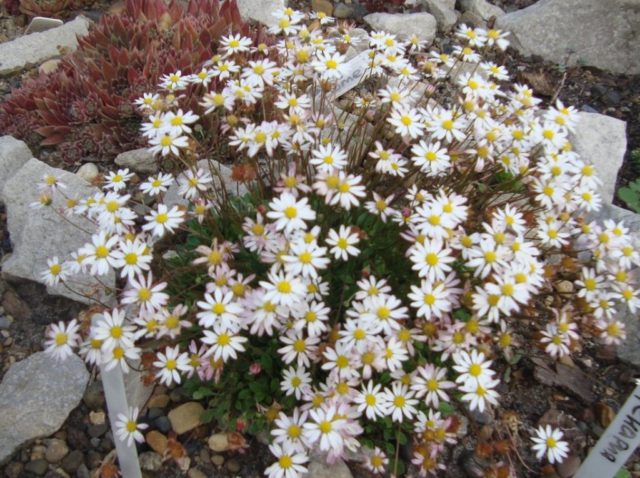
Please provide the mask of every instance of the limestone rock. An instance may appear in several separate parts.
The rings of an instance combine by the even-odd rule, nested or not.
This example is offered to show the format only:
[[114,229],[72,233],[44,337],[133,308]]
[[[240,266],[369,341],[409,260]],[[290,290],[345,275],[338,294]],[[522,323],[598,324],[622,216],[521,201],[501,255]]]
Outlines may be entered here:
[[575,134],[570,135],[570,140],[575,150],[585,162],[595,165],[595,171],[602,181],[601,191],[604,202],[611,204],[615,194],[616,177],[623,161],[627,145],[626,134],[626,122],[608,116],[595,113],[580,112]]
[[437,27],[437,23],[435,17],[428,13],[388,14],[390,13],[373,13],[364,17],[365,22],[371,26],[374,30],[380,30],[406,38],[415,35],[429,44],[431,44],[436,35]]
[[119,154],[115,159],[115,163],[119,166],[130,169],[132,171],[144,174],[152,174],[158,172],[158,158],[154,155],[146,148],[142,148],[134,150],[128,151]]
[[339,19],[362,19],[368,12],[366,8],[359,3],[354,2],[348,3],[340,2],[335,4],[333,16]]
[[161,455],[163,455],[166,449],[167,449],[168,441],[167,437],[155,429],[147,433],[145,437],[147,443],[153,450]]
[[541,0],[527,8],[507,14],[498,19],[496,27],[512,32],[510,38],[512,46],[525,55],[538,55],[546,60],[561,64],[572,65],[579,64],[596,67],[616,73],[639,74],[640,70],[640,3],[636,0]]
[[447,32],[456,24],[458,18],[455,9],[455,0],[422,0],[421,3],[425,5],[430,13],[435,17],[440,31]]
[[91,183],[97,178],[99,174],[99,170],[97,166],[93,163],[85,163],[80,167],[76,173],[76,175],[80,177],[89,183]]
[[352,478],[352,475],[348,466],[339,458],[334,464],[330,465],[326,463],[326,458],[322,455],[312,455],[308,464],[308,476],[315,478]]
[[333,14],[333,10],[334,8],[332,3],[328,0],[312,0],[311,3],[312,9],[316,12],[322,12],[329,16]]
[[4,43],[0,44],[0,76],[8,75],[62,54],[61,49],[74,51],[78,44],[77,37],[86,35],[91,21],[82,15],[71,21],[61,26],[37,33],[32,33]]
[[[626,339],[618,346],[616,351],[619,359],[636,367],[640,367],[640,322],[637,315],[630,313],[626,307],[621,307],[617,316],[625,325]],[[591,214],[590,219],[595,220],[601,223],[605,220],[610,219],[617,222],[624,221],[625,226],[636,239],[640,238],[640,214],[609,204],[605,204],[598,212]]]
[[7,180],[13,176],[18,170],[32,158],[32,153],[24,142],[16,139],[8,135],[0,137],[0,190],[2,190]]
[[154,472],[159,470],[162,466],[162,457],[157,453],[152,451],[148,451],[140,454],[139,458],[141,470]]
[[[66,185],[65,194],[73,198],[83,198],[98,192],[97,188],[92,187],[78,176],[60,169],[53,168],[34,158],[29,161],[5,183],[0,198],[6,205],[8,229],[14,249],[10,257],[2,265],[3,273],[6,278],[13,277],[41,282],[40,274],[47,266],[47,259],[57,255],[61,261],[68,259],[71,253],[77,250],[90,240],[90,235],[85,231],[96,231],[96,225],[80,216],[68,219],[85,230],[80,229],[61,219],[56,210],[64,205],[65,198],[55,194],[52,206],[34,209],[29,205],[37,200],[39,193],[36,186],[46,174],[56,175]],[[69,283],[75,291],[103,300],[109,300],[103,287],[96,279],[88,275],[79,275],[68,278]],[[49,293],[64,296],[83,303],[92,304],[92,300],[68,289],[62,283],[48,288]],[[113,288],[116,276],[112,273],[99,279],[106,284]]]
[[63,21],[59,19],[46,17],[37,16],[33,18],[25,30],[24,34],[27,35],[28,34],[46,31],[63,25]]
[[286,0],[237,0],[238,7],[243,18],[259,22],[267,26],[271,26],[277,24],[277,20],[273,13],[277,11],[281,10],[287,6]]
[[58,67],[60,63],[61,59],[52,59],[46,61],[40,65],[38,69],[39,73],[43,73],[46,74],[54,72]]
[[480,17],[486,22],[492,17],[500,18],[504,15],[504,11],[500,8],[490,3],[486,0],[461,0],[460,2],[463,12],[470,12]]
[[[205,159],[198,161],[198,167],[210,173],[213,177],[213,191],[221,191],[223,184],[228,194],[241,196],[247,193],[248,189],[244,184],[236,182],[232,178],[232,172],[230,168],[214,160],[208,160]],[[175,181],[169,188],[165,194],[164,203],[169,207],[176,205],[187,205],[188,201],[178,194],[179,187]],[[178,179],[181,177],[178,174]]]
[[[154,384],[146,385],[143,379],[144,372],[133,369],[124,375],[124,380],[125,390],[128,402],[131,407],[136,407],[141,410],[146,404],[154,390]],[[140,368],[137,362],[133,364],[136,368]]]
[[0,463],[6,461],[17,447],[28,440],[53,434],[62,426],[68,415],[81,401],[89,376],[83,361],[74,354],[63,362],[57,363],[46,352],[38,352],[11,366],[0,384]]
[[229,444],[228,435],[225,433],[217,433],[210,436],[208,440],[208,445],[211,450],[215,452],[224,452],[229,450]]
[[186,433],[202,424],[201,417],[204,412],[203,406],[198,402],[187,402],[170,411],[168,417],[171,423],[172,429],[178,434]]

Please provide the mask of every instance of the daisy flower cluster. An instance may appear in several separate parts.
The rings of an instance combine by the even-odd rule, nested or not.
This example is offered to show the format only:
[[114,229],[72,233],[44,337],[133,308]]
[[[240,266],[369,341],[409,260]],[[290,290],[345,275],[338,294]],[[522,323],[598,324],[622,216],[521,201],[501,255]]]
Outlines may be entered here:
[[[443,472],[445,446],[456,441],[456,424],[442,406],[481,411],[499,405],[501,359],[523,340],[519,332],[533,327],[539,351],[554,360],[572,352],[587,333],[599,335],[606,344],[622,341],[625,329],[615,311],[638,309],[637,269],[640,259],[635,241],[622,222],[596,223],[588,218],[601,204],[596,171],[571,150],[570,135],[577,123],[577,111],[560,103],[544,111],[528,86],[511,82],[507,69],[486,59],[509,44],[501,31],[460,27],[452,53],[428,51],[418,38],[402,38],[380,31],[357,37],[325,15],[314,18],[288,8],[277,12],[271,46],[232,33],[224,37],[218,54],[203,64],[200,74],[184,77],[178,72],[162,78],[159,92],[146,94],[137,103],[145,119],[141,130],[165,170],[134,187],[128,169],[107,174],[102,192],[86,199],[70,200],[66,213],[88,217],[99,230],[70,260],[51,259],[43,277],[48,283],[66,282],[78,271],[100,277],[114,270],[120,279],[117,306],[107,309],[82,340],[77,323],[55,325],[49,333],[48,350],[62,358],[78,346],[88,362],[127,369],[153,339],[155,359],[147,365],[157,381],[170,386],[188,380],[212,387],[225,384],[225,372],[234,374],[234,382],[219,389],[239,403],[246,397],[252,414],[266,416],[276,462],[266,470],[267,476],[292,478],[304,474],[311,450],[325,453],[329,462],[374,443],[365,465],[375,472],[395,471],[393,436],[412,437],[412,462],[422,476]],[[251,193],[234,199],[215,183],[221,171],[204,160],[214,157],[232,163],[232,180],[243,182]],[[536,450],[556,461],[565,455],[556,432],[546,429]],[[351,90],[336,98],[356,56],[368,65]],[[219,150],[200,157],[197,138],[202,134],[219,135]],[[42,195],[65,194],[57,178],[44,178]],[[138,437],[131,417],[123,417],[124,438]],[[198,108],[188,109],[186,99],[199,94]],[[146,213],[133,203],[144,194]],[[268,391],[258,388],[262,376]],[[178,199],[169,201],[172,186]]]

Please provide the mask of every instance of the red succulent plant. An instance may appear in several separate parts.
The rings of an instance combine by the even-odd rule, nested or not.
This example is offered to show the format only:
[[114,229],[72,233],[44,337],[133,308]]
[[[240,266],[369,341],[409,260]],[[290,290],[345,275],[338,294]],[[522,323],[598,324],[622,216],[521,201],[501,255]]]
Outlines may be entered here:
[[57,146],[52,152],[56,159],[67,162],[86,161],[109,161],[122,151],[144,146],[139,131],[141,117],[131,103],[145,92],[154,91],[161,75],[180,70],[185,74],[194,73],[216,50],[221,36],[230,32],[238,32],[251,37],[258,42],[262,41],[262,30],[251,30],[241,18],[235,0],[192,0],[186,5],[174,1],[167,6],[163,0],[127,0],[124,11],[102,17],[79,42],[78,50],[64,57],[54,72],[29,79],[0,106],[0,130],[25,140],[32,146]]

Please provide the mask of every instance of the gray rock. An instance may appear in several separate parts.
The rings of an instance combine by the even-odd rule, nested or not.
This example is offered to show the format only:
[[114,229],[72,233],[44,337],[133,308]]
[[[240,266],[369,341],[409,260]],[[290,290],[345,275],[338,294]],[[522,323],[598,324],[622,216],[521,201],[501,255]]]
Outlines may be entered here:
[[434,16],[437,22],[439,31],[448,32],[457,23],[458,17],[455,8],[455,0],[421,0],[421,4],[425,5],[430,13]]
[[128,151],[119,154],[115,159],[115,163],[119,166],[130,169],[132,171],[143,174],[152,174],[158,171],[158,158],[151,153],[147,148],[142,148],[134,150]]
[[46,460],[42,459],[34,460],[26,464],[25,469],[28,472],[38,476],[41,476],[45,474],[48,468],[48,464]]
[[70,50],[75,50],[78,44],[77,37],[86,35],[91,21],[83,16],[79,16],[74,20],[56,28],[37,33],[32,33],[4,43],[0,44],[0,76],[8,75],[21,70],[30,66],[36,65],[46,60],[61,55],[61,49]]
[[139,363],[137,362],[133,364],[134,367],[130,372],[124,375],[125,390],[128,403],[131,407],[136,407],[141,410],[149,399],[154,389],[154,385],[145,385],[143,381],[143,373],[135,369],[135,368],[139,368]]
[[343,2],[335,4],[333,16],[339,19],[360,19],[368,13],[365,7],[358,3],[350,3],[348,4]]
[[97,166],[93,163],[85,163],[80,167],[76,173],[76,175],[88,182],[91,183],[97,178],[99,174],[99,170]]
[[354,41],[349,47],[345,55],[347,61],[351,60],[360,53],[368,49],[369,39],[367,31],[361,28],[355,28],[351,29],[350,34]]
[[45,459],[50,463],[54,464],[59,462],[69,453],[69,449],[67,445],[64,440],[54,438],[49,441],[45,454]]
[[83,401],[87,407],[91,410],[102,410],[105,404],[105,400],[103,386],[101,381],[94,381],[87,387],[84,393],[83,397]]
[[9,328],[13,322],[13,320],[8,316],[2,315],[4,316],[0,316],[0,330],[5,330]]
[[460,23],[468,26],[484,28],[486,24],[484,20],[477,14],[470,11],[467,11],[462,14],[460,19]]
[[308,464],[308,476],[315,478],[352,478],[352,475],[348,466],[340,458],[332,465],[326,464],[326,459],[324,455],[312,455]]
[[[38,199],[37,185],[47,173],[55,175],[67,186],[64,193],[71,198],[84,198],[98,191],[76,175],[62,170],[53,168],[36,159],[31,159],[12,177],[5,184],[0,199],[6,204],[8,228],[14,248],[10,257],[2,264],[3,274],[8,278],[19,278],[41,282],[40,273],[47,268],[47,259],[57,255],[60,260],[67,260],[71,254],[90,240],[90,235],[86,231],[96,231],[96,224],[80,217],[74,217],[68,220],[81,227],[84,231],[61,219],[55,208],[59,208],[64,205],[65,199],[59,195],[55,195],[52,206],[34,209],[29,206]],[[49,293],[64,296],[83,303],[92,304],[94,300],[79,294],[84,294],[98,299],[104,302],[109,300],[103,286],[94,278],[88,275],[71,276],[67,281],[78,294],[66,288],[64,284],[48,287]],[[116,283],[114,273],[100,278],[102,282],[111,287]]]
[[[213,177],[213,191],[220,191],[223,183],[228,195],[238,195],[242,196],[248,192],[247,188],[244,184],[233,181],[231,169],[214,160],[208,160],[205,159],[198,161],[197,166],[210,173]],[[178,194],[179,187],[175,181],[165,193],[164,202],[169,208],[175,205],[187,205],[188,201]]]
[[90,474],[89,470],[85,464],[81,464],[76,473],[76,478],[90,478]]
[[15,174],[33,155],[25,143],[8,135],[0,137],[0,192],[7,180]]
[[[626,340],[616,347],[616,351],[618,358],[624,362],[640,368],[640,322],[636,314],[632,314],[624,307],[617,316],[625,325],[626,336]],[[605,220],[610,219],[616,221],[624,221],[624,224],[634,236],[640,237],[640,214],[609,204],[605,204],[598,212],[594,213],[590,216],[590,220],[595,220],[601,223]]]
[[84,456],[81,450],[73,450],[62,460],[61,465],[64,471],[71,474],[76,472],[83,464],[84,460]]
[[0,463],[6,461],[17,447],[29,440],[53,434],[62,426],[68,415],[80,402],[89,378],[84,362],[77,356],[73,355],[63,362],[57,364],[46,352],[38,352],[11,366],[0,384]]
[[277,20],[273,13],[283,9],[287,4],[286,0],[237,0],[238,7],[243,18],[259,22],[267,26],[271,26],[277,24]]
[[25,30],[24,35],[41,32],[55,28],[63,25],[63,21],[59,19],[52,18],[46,17],[34,17],[29,24]]
[[626,150],[626,122],[604,115],[593,113],[579,112],[579,121],[576,127],[576,133],[569,136],[574,148],[584,161],[595,165],[595,171],[603,182],[601,189],[603,201],[609,204],[612,203],[615,193],[615,188],[618,171],[622,164]]
[[512,46],[525,55],[538,55],[549,61],[566,65],[584,64],[617,73],[639,74],[640,70],[640,3],[636,0],[541,0],[527,8],[504,15],[496,23],[497,27],[511,32]]
[[430,45],[435,37],[437,29],[437,23],[435,17],[428,13],[391,14],[387,13],[373,13],[364,17],[365,22],[371,26],[374,30],[382,30],[388,33],[395,34],[403,38],[407,38],[414,34],[419,38]]
[[480,17],[486,22],[492,17],[500,18],[504,15],[504,11],[500,8],[490,3],[486,0],[460,0],[460,4],[464,12],[470,12]]
[[158,471],[162,466],[162,457],[157,453],[150,451],[140,454],[139,459],[142,470],[149,471]]

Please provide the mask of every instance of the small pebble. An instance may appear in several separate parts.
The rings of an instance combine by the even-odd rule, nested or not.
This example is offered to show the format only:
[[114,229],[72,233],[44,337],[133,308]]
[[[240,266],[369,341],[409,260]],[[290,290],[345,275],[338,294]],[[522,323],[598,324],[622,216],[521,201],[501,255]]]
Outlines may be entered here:
[[41,476],[45,474],[48,468],[48,462],[44,459],[39,459],[37,460],[31,461],[27,463],[24,469],[28,472],[36,475]]
[[193,468],[188,471],[187,476],[189,478],[207,478],[207,475],[198,469],[197,468]]
[[90,437],[96,438],[101,436],[107,431],[108,427],[109,426],[105,423],[104,423],[100,425],[89,425],[88,428],[88,433]]
[[171,429],[171,424],[169,420],[166,416],[161,416],[154,421],[155,426],[162,432],[167,433],[172,430]]
[[34,461],[45,458],[46,448],[44,445],[35,445],[32,449],[30,455],[30,461]]
[[158,454],[152,451],[148,451],[140,454],[139,459],[141,468],[146,471],[158,471],[162,466],[162,457]]
[[225,460],[224,456],[216,454],[214,454],[211,458],[212,463],[215,465],[219,467],[223,465]]
[[164,413],[163,409],[153,407],[155,408],[149,408],[148,412],[147,413],[147,417],[151,420],[155,419],[164,415]]
[[225,433],[217,433],[210,436],[208,440],[208,444],[209,448],[215,452],[223,452],[228,451],[229,447],[228,435]]
[[4,330],[9,328],[13,322],[13,320],[8,316],[0,316],[0,330]]
[[48,462],[54,464],[59,462],[69,453],[69,449],[67,445],[63,440],[57,439],[51,439],[48,445],[45,453],[45,457]]
[[76,472],[84,462],[84,456],[81,450],[73,450],[65,456],[61,463],[62,468],[68,473],[72,474]]
[[99,171],[97,166],[93,163],[85,163],[80,167],[76,173],[76,175],[82,178],[86,181],[90,183],[99,176]]
[[91,411],[89,415],[89,420],[91,424],[96,425],[101,425],[105,423],[106,416],[104,412],[102,411]]
[[85,392],[83,397],[83,401],[88,408],[92,410],[101,410],[105,404],[105,400],[102,383],[101,381],[95,381],[88,386]]
[[81,464],[76,473],[76,478],[90,478],[90,474],[89,470],[85,464]]
[[22,463],[18,462],[13,462],[4,467],[4,471],[6,478],[20,478],[23,474],[23,469],[24,467]]
[[239,463],[236,460],[232,459],[227,462],[227,469],[232,473],[236,473],[240,471],[241,467]]

